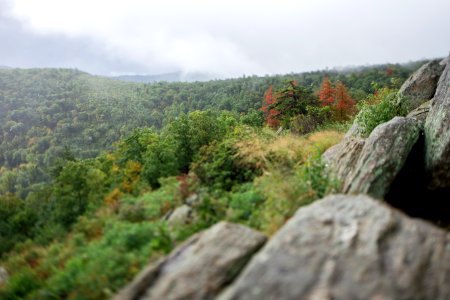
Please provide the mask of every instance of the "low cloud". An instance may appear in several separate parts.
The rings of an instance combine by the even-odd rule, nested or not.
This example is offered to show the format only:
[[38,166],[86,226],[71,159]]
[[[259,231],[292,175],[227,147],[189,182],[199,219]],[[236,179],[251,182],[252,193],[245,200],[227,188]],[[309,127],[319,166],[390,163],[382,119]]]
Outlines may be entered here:
[[450,2],[446,0],[430,0],[425,3],[418,0],[400,1],[314,0],[250,1],[222,0],[213,1],[201,0],[186,1],[176,0],[155,1],[57,0],[3,0],[2,11],[0,18],[0,38],[8,44],[7,50],[0,50],[0,63],[16,66],[58,66],[77,67],[93,73],[103,74],[185,72],[199,72],[225,76],[239,76],[243,74],[267,74],[305,71],[329,67],[372,63],[395,62],[446,55],[450,49],[450,41],[447,37],[450,20],[447,15],[450,10]]

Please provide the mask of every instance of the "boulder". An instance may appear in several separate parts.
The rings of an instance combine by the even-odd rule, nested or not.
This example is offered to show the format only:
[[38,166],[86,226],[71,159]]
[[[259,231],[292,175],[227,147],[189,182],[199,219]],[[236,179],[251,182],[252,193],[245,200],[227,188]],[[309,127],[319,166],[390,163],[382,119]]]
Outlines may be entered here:
[[364,195],[332,195],[298,210],[295,216],[290,219],[252,259],[235,281],[217,298],[221,300],[300,299],[332,299],[336,300],[369,299],[422,299],[439,300],[450,299],[450,234],[423,221],[409,218],[402,213]]
[[1,267],[0,268],[0,287],[4,285],[8,282],[9,278],[9,274],[5,268]]
[[198,194],[195,193],[186,198],[185,203],[190,206],[193,206],[200,202],[201,199],[200,198]]
[[190,206],[186,205],[182,205],[178,207],[167,217],[168,224],[171,226],[188,224],[190,221],[192,217],[192,209]]
[[195,235],[174,250],[170,255],[144,270],[130,285],[122,290],[114,299],[119,300],[144,299],[169,299],[173,300],[196,299],[213,299],[223,287],[230,283],[253,255],[264,243],[266,239],[262,234],[244,226],[222,222],[215,225],[207,230]]
[[333,177],[334,177],[343,183],[346,179],[347,175],[353,173],[360,154],[365,142],[363,139],[356,138],[350,137],[351,138],[346,138],[340,143],[326,150],[322,156],[322,158],[326,164]]
[[421,67],[408,78],[399,90],[399,101],[403,101],[409,111],[416,109],[418,107],[425,102],[433,98],[437,87],[438,82],[444,68],[444,67],[439,60],[434,60]]
[[[395,117],[390,121],[377,126],[366,140],[362,148],[355,166],[347,167],[353,171],[347,175],[343,183],[343,192],[348,193],[365,193],[373,196],[377,198],[382,198],[388,191],[391,184],[403,166],[412,148],[418,139],[420,132],[420,127],[418,122],[414,119],[401,117]],[[355,163],[353,159],[351,163]]]
[[361,138],[364,136],[362,135],[363,129],[359,123],[355,119],[351,127],[347,132],[344,137],[345,139],[352,138]]
[[425,123],[427,116],[431,108],[433,100],[429,100],[410,112],[409,113],[407,116],[408,118],[412,118],[416,120],[422,125]]
[[434,99],[425,123],[425,162],[426,172],[430,175],[430,188],[450,188],[450,63],[447,61],[447,65],[439,81]]

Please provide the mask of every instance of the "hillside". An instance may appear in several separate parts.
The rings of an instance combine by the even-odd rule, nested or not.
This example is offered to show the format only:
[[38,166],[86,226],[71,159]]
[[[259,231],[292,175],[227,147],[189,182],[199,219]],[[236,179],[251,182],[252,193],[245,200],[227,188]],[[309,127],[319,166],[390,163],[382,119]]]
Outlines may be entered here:
[[[381,67],[344,73],[317,73],[261,78],[255,77],[191,84],[183,83],[136,84],[96,77],[74,70],[11,70],[1,75],[3,129],[2,142],[5,152],[0,180],[2,191],[0,195],[0,299],[107,299],[118,293],[150,262],[150,267],[117,297],[124,299],[136,298],[148,287],[145,278],[155,280],[154,299],[167,295],[166,286],[175,286],[171,280],[201,287],[191,294],[191,289],[173,289],[183,299],[204,299],[204,293],[216,296],[241,270],[251,256],[262,257],[274,254],[274,263],[284,264],[285,250],[302,243],[310,232],[307,220],[299,233],[291,223],[310,218],[314,228],[335,224],[346,240],[322,238],[320,229],[312,244],[336,249],[336,257],[354,257],[345,237],[354,237],[355,227],[344,222],[367,224],[363,228],[377,228],[378,215],[390,215],[390,208],[374,204],[371,198],[332,198],[314,205],[303,218],[296,210],[335,192],[365,193],[375,198],[386,197],[388,202],[412,215],[416,212],[407,210],[403,203],[395,203],[410,177],[398,176],[411,170],[424,182],[426,177],[421,165],[410,165],[409,153],[421,150],[417,140],[424,128],[428,138],[434,133],[440,139],[446,102],[418,111],[417,116],[427,114],[440,116],[432,127],[412,117],[403,117],[434,95],[442,67],[434,60],[413,75],[397,93],[400,77],[405,70],[400,66]],[[443,200],[448,194],[444,187],[424,188],[418,187],[410,192]],[[409,219],[402,215],[395,215],[387,224],[380,225],[381,231],[390,231],[390,224],[408,227]],[[445,174],[446,155],[428,154],[430,171],[441,161],[444,167],[434,175]],[[248,284],[235,281],[236,285],[224,297],[245,297]],[[445,227],[448,221],[444,215],[419,216]],[[433,232],[441,246],[441,229],[420,227],[421,237]],[[211,276],[179,276],[194,269],[210,272]],[[222,107],[221,97],[236,97],[228,111]],[[152,124],[151,114],[163,108],[160,124]],[[359,205],[364,215],[375,211],[376,216],[361,220],[361,215],[352,210]],[[421,94],[410,82],[432,87]],[[270,269],[272,265],[253,263],[255,270]],[[297,268],[305,262],[295,259],[286,263]],[[441,98],[445,97],[445,82],[438,90]],[[268,250],[257,253],[268,238]],[[373,238],[384,240],[384,235],[376,233]],[[286,247],[279,245],[279,239],[288,241]],[[442,272],[434,265],[430,272]],[[437,206],[446,215],[446,206]],[[347,262],[344,258],[338,265],[344,267]],[[290,280],[279,274],[284,283]],[[362,239],[366,238],[366,232],[361,230]],[[314,248],[313,253],[326,253]],[[343,137],[352,122],[351,130]]]
[[80,158],[93,157],[103,150],[112,149],[112,144],[132,132],[135,128],[152,127],[159,129],[182,113],[197,110],[226,110],[241,114],[258,110],[262,105],[263,95],[270,85],[279,90],[287,80],[296,80],[303,85],[318,89],[324,75],[328,75],[333,81],[341,80],[348,88],[351,95],[358,100],[364,98],[378,88],[386,86],[397,87],[421,62],[404,65],[383,65],[344,71],[326,71],[268,77],[247,77],[236,79],[191,83],[159,83],[147,84],[131,83],[94,76],[76,70],[60,69],[0,69],[0,166],[2,170],[0,174],[0,194],[13,193],[24,198],[32,185],[48,178],[49,168],[59,156],[70,154]]
[[124,75],[111,77],[111,78],[125,81],[141,83],[146,83],[163,82],[161,81],[170,82],[187,82],[204,81],[208,81],[216,78],[214,76],[203,73],[189,73],[185,74],[182,72],[172,72],[174,73],[169,73],[153,75]]

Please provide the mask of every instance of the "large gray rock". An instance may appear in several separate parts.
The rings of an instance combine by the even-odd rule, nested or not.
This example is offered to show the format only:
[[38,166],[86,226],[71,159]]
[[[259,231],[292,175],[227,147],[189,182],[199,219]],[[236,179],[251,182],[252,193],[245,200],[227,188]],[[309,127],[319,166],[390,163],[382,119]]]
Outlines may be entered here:
[[422,299],[439,300],[450,299],[450,234],[421,220],[412,219],[367,196],[333,195],[301,209],[286,224],[249,263],[234,283],[219,296],[219,300],[241,299],[248,300],[332,299],[336,300],[369,299]]
[[346,176],[343,185],[343,192],[348,193],[365,193],[381,199],[389,190],[390,186],[403,166],[412,148],[418,139],[420,132],[420,127],[418,122],[414,119],[401,117],[395,117],[390,121],[377,126],[366,140],[352,172]]
[[169,225],[172,226],[183,225],[187,224],[191,221],[193,212],[192,208],[189,206],[184,204],[176,208],[170,215],[167,220]]
[[196,235],[178,247],[166,258],[147,268],[127,287],[116,296],[114,300],[149,299],[159,300],[164,299],[178,300],[197,299],[213,299],[223,287],[233,280],[251,257],[264,243],[266,239],[264,235],[244,226],[222,222]]
[[363,136],[363,129],[361,125],[355,119],[351,127],[346,133],[344,137],[345,139],[352,138],[362,138]]
[[408,78],[402,86],[399,91],[399,99],[404,102],[408,109],[411,110],[415,109],[425,102],[429,100],[434,96],[438,82],[444,68],[439,60],[434,60],[426,64],[421,67]]
[[433,103],[425,123],[425,162],[426,170],[431,179],[430,188],[450,188],[450,63],[447,61],[447,65],[439,81]]
[[410,118],[412,118],[418,121],[422,126],[425,122],[432,105],[433,100],[429,100],[421,105],[417,108],[408,113],[407,117]]
[[355,167],[365,142],[363,139],[350,137],[348,138],[344,138],[344,140],[338,144],[333,146],[328,149],[323,153],[322,158],[326,164],[333,177],[337,178],[342,184],[348,175],[354,172]]
[[9,278],[9,274],[5,268],[1,267],[0,268],[0,287],[4,285],[8,282]]

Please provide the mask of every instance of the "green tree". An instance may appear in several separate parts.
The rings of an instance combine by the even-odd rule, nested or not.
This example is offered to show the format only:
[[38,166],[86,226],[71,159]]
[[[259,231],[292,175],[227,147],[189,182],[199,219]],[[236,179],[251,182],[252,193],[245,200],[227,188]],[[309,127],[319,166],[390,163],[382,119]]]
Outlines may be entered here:
[[318,106],[318,100],[311,89],[306,87],[301,86],[295,81],[293,80],[288,82],[286,86],[282,90],[278,91],[276,95],[277,101],[273,104],[273,108],[278,111],[277,118],[281,121],[284,126],[288,126],[290,119],[295,116],[303,114],[307,114],[308,110],[307,109],[308,106]]

